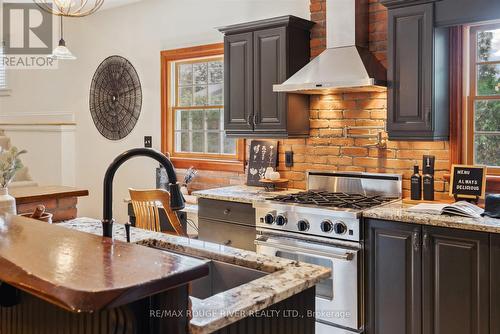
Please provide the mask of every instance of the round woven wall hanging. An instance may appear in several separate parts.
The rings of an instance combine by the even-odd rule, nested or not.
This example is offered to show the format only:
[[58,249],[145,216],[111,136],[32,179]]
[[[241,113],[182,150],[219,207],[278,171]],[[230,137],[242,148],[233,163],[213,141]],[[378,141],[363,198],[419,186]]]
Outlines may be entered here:
[[112,140],[119,140],[127,136],[133,129],[139,118],[142,106],[142,90],[140,80],[136,70],[128,60],[120,56],[113,55],[107,58],[99,65],[93,77],[90,90],[89,103],[91,115],[94,123],[99,132],[106,138]]

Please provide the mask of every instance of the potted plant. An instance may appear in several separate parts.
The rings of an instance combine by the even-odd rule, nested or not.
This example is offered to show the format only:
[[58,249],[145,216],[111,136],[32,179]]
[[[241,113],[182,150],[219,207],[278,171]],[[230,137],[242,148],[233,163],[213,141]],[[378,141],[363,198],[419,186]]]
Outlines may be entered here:
[[19,151],[16,147],[11,147],[10,149],[0,151],[0,214],[4,214],[7,213],[12,214],[16,214],[16,207],[15,198],[9,195],[7,187],[11,183],[14,178],[16,174],[23,166],[19,156],[27,152],[24,150]]

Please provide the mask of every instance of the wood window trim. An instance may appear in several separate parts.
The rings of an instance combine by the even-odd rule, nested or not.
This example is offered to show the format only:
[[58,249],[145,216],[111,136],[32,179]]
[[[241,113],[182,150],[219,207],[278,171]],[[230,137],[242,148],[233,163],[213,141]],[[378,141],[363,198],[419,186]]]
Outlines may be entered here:
[[174,146],[173,132],[174,126],[173,122],[174,116],[173,111],[170,105],[171,97],[171,93],[168,82],[171,82],[172,74],[170,63],[175,61],[214,56],[220,56],[224,54],[224,43],[215,43],[206,45],[161,51],[160,55],[161,67],[161,149],[163,153],[170,155],[172,162],[176,168],[185,168],[194,167],[201,170],[230,171],[235,172],[244,172],[245,147],[245,143],[244,139],[237,140],[237,148],[236,159],[232,158],[228,159],[222,156],[212,157],[201,154],[195,158],[190,154],[174,153]]
[[[464,130],[469,126],[470,122],[467,117],[467,110],[470,106],[467,97],[469,94],[467,87],[464,83],[468,80],[466,72],[469,72],[470,62],[468,58],[471,56],[472,48],[467,52],[466,48],[467,44],[465,41],[469,39],[469,30],[462,26],[450,27],[450,125],[450,171],[453,164],[466,164],[467,160]],[[500,175],[488,170],[486,191],[492,193],[500,192]],[[443,177],[448,181],[450,180],[450,175],[448,174]]]

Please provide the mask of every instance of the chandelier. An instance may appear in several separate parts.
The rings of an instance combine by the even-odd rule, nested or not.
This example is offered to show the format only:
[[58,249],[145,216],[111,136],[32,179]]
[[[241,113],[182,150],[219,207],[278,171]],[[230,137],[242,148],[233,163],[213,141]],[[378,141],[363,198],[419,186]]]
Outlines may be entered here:
[[89,15],[95,13],[103,4],[105,0],[33,0],[34,3],[38,5],[41,9],[51,14],[59,16],[76,17],[81,17]]

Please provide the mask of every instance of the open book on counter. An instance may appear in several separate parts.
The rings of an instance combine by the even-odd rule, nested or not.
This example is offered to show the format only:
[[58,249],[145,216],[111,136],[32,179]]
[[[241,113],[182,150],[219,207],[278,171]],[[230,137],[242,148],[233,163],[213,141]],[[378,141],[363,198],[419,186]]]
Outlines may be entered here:
[[483,209],[471,203],[464,201],[459,201],[452,204],[437,204],[422,203],[409,208],[407,210],[411,212],[440,215],[443,214],[456,215],[466,217],[475,218],[479,218],[484,211]]

